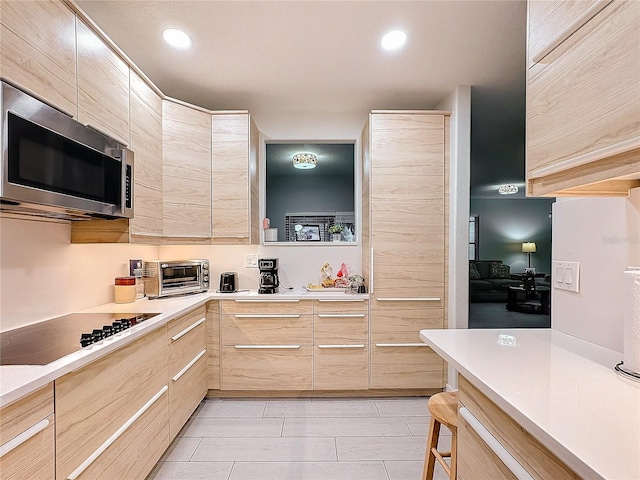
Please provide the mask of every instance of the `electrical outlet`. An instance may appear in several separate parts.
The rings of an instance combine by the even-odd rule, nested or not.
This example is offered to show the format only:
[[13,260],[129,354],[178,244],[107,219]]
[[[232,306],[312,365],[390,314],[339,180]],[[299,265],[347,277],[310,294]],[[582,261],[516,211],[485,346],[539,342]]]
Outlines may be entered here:
[[554,288],[579,293],[579,270],[580,264],[579,262],[559,261],[552,261],[552,280]]
[[245,268],[258,268],[258,254],[245,254]]

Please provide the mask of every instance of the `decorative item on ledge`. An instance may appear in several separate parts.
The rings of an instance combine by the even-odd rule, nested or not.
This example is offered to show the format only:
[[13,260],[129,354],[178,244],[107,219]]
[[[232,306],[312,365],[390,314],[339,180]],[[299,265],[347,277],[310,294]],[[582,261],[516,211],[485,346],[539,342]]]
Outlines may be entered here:
[[329,232],[331,233],[331,237],[333,242],[340,242],[342,238],[342,231],[344,230],[344,226],[341,224],[334,224],[329,227]]
[[513,194],[517,193],[519,191],[518,186],[514,185],[501,185],[498,189],[498,193],[502,195],[506,195]]
[[297,153],[293,155],[293,164],[295,168],[300,169],[311,169],[316,167],[318,160],[316,155],[312,153]]

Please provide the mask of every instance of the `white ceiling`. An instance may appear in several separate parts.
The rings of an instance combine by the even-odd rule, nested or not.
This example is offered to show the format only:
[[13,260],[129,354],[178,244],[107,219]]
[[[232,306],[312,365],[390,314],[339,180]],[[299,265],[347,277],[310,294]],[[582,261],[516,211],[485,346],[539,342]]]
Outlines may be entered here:
[[[483,161],[486,166],[473,167],[472,176],[494,170],[507,177],[522,176],[523,167],[513,170],[511,163],[523,162],[526,0],[419,1],[379,0],[351,1],[279,1],[79,0],[75,1],[166,95],[212,109],[248,109],[266,138],[277,140],[354,140],[358,136],[371,109],[432,109],[458,85],[472,85],[473,123],[472,164]],[[162,42],[162,30],[171,27],[183,29],[193,37],[193,48],[187,52],[173,50]],[[382,51],[378,44],[382,35],[392,29],[404,29],[409,36],[405,49],[392,53]],[[495,178],[480,175],[483,185]]]

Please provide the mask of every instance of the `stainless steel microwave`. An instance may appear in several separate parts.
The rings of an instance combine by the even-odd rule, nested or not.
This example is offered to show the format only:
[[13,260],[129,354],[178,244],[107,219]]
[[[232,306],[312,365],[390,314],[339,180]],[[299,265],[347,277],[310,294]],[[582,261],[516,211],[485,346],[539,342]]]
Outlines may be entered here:
[[145,290],[145,294],[150,298],[155,298],[205,292],[209,290],[209,264],[208,260],[196,259],[197,260],[149,261],[143,261],[143,279]]
[[70,219],[133,217],[133,180],[134,168],[133,153],[124,145],[102,133],[80,123],[38,99],[3,81],[0,93],[0,150],[2,157],[0,164],[0,209],[25,214]]

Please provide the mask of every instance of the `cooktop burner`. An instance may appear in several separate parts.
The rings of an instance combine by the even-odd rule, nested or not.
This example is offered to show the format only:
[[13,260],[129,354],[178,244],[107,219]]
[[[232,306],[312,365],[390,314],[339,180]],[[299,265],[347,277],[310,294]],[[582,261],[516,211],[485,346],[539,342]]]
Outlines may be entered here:
[[87,314],[71,314],[12,330],[0,333],[0,365],[45,365],[103,339],[129,328],[159,314],[107,313],[91,313]]

